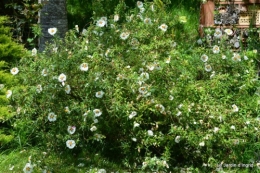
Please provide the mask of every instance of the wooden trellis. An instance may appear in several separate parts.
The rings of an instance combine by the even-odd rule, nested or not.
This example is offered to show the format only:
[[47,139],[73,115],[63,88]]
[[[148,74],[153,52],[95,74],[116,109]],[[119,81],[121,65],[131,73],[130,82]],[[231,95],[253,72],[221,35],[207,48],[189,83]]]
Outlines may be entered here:
[[203,34],[203,27],[219,27],[226,28],[230,27],[243,28],[248,28],[251,26],[256,27],[260,27],[260,0],[208,0],[207,2],[202,4],[201,6],[200,15],[200,27],[199,29],[202,36]]

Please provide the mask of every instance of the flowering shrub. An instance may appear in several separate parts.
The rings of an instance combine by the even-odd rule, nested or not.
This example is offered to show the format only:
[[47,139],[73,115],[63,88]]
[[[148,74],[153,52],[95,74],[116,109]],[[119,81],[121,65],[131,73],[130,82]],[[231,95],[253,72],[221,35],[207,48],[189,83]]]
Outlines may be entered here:
[[29,135],[27,143],[40,145],[54,151],[65,151],[69,157],[78,157],[83,153],[89,153],[96,152],[112,160],[120,161],[126,167],[133,170],[140,169],[144,171],[168,171],[176,167],[201,167],[206,163],[208,170],[215,170],[220,163],[245,163],[257,161],[254,154],[258,146],[259,112],[259,83],[257,78],[256,67],[257,54],[253,52],[239,52],[235,53],[216,44],[209,48],[198,47],[189,52],[183,49],[174,38],[174,31],[183,24],[183,20],[153,3],[145,3],[138,1],[135,9],[126,12],[124,17],[117,10],[114,16],[108,17],[100,16],[95,18],[92,25],[88,29],[84,29],[79,36],[76,30],[68,32],[65,40],[58,39],[54,33],[54,44],[49,44],[44,53],[38,54],[33,53],[32,59],[22,58],[17,77],[26,88],[14,92],[10,99],[15,100],[17,104],[14,108],[19,110],[16,125],[16,129],[24,129],[23,134]]

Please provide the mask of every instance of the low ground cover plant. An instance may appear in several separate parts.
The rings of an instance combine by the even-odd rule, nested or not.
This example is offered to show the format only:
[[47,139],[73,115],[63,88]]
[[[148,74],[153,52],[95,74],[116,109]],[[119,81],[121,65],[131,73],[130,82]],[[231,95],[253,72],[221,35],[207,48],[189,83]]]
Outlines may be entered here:
[[[81,30],[77,28],[68,32],[65,39],[56,38],[56,28],[50,28],[49,32],[53,37],[53,43],[49,44],[43,53],[38,53],[34,48],[31,58],[22,58],[16,78],[26,87],[14,88],[9,99],[16,103],[13,107],[16,112],[15,128],[18,133],[20,144],[24,146],[37,145],[47,152],[61,152],[69,158],[74,158],[74,166],[80,164],[83,168],[89,162],[86,156],[95,153],[110,161],[115,162],[123,166],[125,170],[134,171],[180,171],[187,167],[191,171],[220,171],[225,168],[225,164],[244,164],[253,165],[252,170],[256,170],[258,159],[256,155],[259,148],[259,98],[260,91],[257,71],[258,51],[242,51],[235,52],[222,44],[215,44],[208,47],[193,44],[188,51],[177,38],[180,28],[184,29],[188,18],[169,12],[163,4],[159,3],[138,1],[134,9],[126,11],[124,2],[118,5],[113,16],[94,16],[92,25],[86,29]],[[24,172],[39,169],[53,171],[55,168],[45,162],[35,163],[39,159],[38,155],[31,157],[29,161],[24,163]],[[180,38],[185,38],[183,34],[179,34]],[[224,31],[223,36],[229,36]]]

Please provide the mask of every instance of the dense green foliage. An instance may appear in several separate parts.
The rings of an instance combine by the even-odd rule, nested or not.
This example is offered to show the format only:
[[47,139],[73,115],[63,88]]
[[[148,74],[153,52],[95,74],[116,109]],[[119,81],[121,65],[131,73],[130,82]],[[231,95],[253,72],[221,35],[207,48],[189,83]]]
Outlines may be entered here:
[[10,33],[10,28],[6,27],[5,25],[8,19],[4,17],[0,17],[0,123],[1,127],[0,132],[0,148],[4,147],[4,146],[12,141],[14,137],[13,135],[12,124],[14,114],[12,111],[11,103],[7,97],[9,90],[13,87],[17,85],[17,80],[13,78],[13,77],[9,70],[11,66],[12,65],[18,62],[19,58],[20,59],[23,52],[23,47],[14,42]]
[[[234,54],[232,47],[225,45],[230,35],[221,30],[223,37],[217,38],[208,48],[196,43],[196,29],[197,16],[189,16],[186,8],[168,10],[163,1],[145,2],[137,2],[136,7],[127,11],[126,4],[122,2],[117,5],[113,14],[104,17],[102,13],[96,13],[89,27],[81,32],[74,29],[68,32],[64,41],[54,36],[53,44],[49,44],[44,53],[34,55],[32,59],[22,58],[19,67],[20,72],[16,77],[25,88],[16,90],[11,97],[17,104],[12,106],[14,110],[20,109],[15,124],[21,147],[36,146],[48,152],[61,152],[67,157],[74,160],[74,166],[80,163],[89,164],[88,160],[81,158],[87,155],[97,155],[106,160],[112,161],[130,171],[156,171],[177,172],[183,168],[187,167],[194,171],[199,171],[207,172],[220,170],[219,164],[239,163],[256,165],[258,159],[255,155],[259,149],[259,136],[257,132],[259,128],[259,82],[257,78],[257,67],[258,55],[256,51],[246,51],[242,49]],[[51,170],[55,170],[56,166],[43,162],[34,167],[39,170],[47,167]],[[38,160],[42,160],[41,156],[35,155],[29,165]],[[98,167],[99,163],[92,163],[92,167]],[[218,31],[212,30],[213,35]]]
[[[86,13],[91,12],[93,18],[85,25],[79,20],[72,21],[73,27],[67,34],[65,39],[60,39],[54,32],[53,43],[48,45],[44,53],[38,53],[35,49],[28,52],[33,55],[28,59],[26,52],[21,56],[21,46],[15,47],[4,59],[12,60],[12,63],[0,62],[0,84],[5,83],[4,88],[0,89],[0,113],[5,112],[0,119],[5,128],[0,131],[0,145],[12,141],[14,151],[4,150],[6,145],[1,146],[0,171],[27,172],[85,172],[149,172],[257,172],[259,164],[259,121],[260,89],[258,77],[258,63],[259,59],[258,46],[259,38],[252,34],[247,47],[236,45],[243,45],[235,33],[236,29],[230,30],[205,28],[206,37],[198,40],[198,6],[194,6],[198,1],[165,1],[158,0],[141,2],[121,1],[117,3],[105,1],[95,1],[95,6],[89,6],[86,12],[82,10],[87,3],[70,0],[67,5],[75,3],[75,6],[70,6],[71,14],[85,17]],[[4,50],[17,45],[11,41],[11,35],[7,35],[7,41],[13,46],[6,46]],[[2,27],[4,31],[0,38],[8,33],[8,28]],[[18,57],[22,57],[19,63],[15,62]],[[9,96],[7,90],[13,91]],[[74,27],[78,23],[79,30]]]

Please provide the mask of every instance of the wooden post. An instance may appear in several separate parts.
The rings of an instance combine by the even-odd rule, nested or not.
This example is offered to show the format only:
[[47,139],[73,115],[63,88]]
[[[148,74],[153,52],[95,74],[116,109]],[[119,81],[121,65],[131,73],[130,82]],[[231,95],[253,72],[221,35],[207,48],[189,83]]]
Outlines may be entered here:
[[214,11],[215,5],[213,1],[214,0],[210,0],[206,2],[201,5],[200,14],[200,26],[199,31],[201,36],[203,36],[203,27],[209,27],[214,25]]

